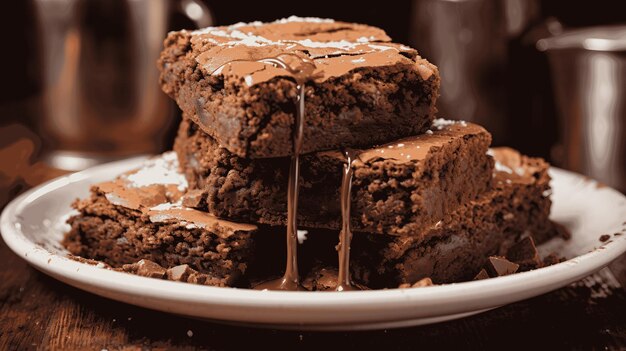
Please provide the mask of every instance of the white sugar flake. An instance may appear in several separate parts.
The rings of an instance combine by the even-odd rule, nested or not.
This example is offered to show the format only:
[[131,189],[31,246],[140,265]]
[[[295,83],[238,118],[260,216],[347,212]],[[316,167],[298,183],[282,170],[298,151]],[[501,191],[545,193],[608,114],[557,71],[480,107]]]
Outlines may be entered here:
[[177,157],[175,153],[170,151],[163,154],[159,157],[152,158],[144,162],[144,166],[133,173],[125,176],[123,176],[128,182],[131,187],[141,187],[159,184],[172,184],[177,185],[178,190],[183,191],[187,189],[188,185],[186,178],[178,170],[179,166]]
[[432,127],[441,130],[446,127],[454,125],[460,125],[466,128],[467,124],[465,121],[461,120],[455,121],[457,120],[447,120],[442,118],[438,118],[433,121]]
[[499,172],[504,172],[509,174],[513,174],[513,173],[512,169],[507,166],[503,164],[498,161],[496,161],[495,164],[495,170]]

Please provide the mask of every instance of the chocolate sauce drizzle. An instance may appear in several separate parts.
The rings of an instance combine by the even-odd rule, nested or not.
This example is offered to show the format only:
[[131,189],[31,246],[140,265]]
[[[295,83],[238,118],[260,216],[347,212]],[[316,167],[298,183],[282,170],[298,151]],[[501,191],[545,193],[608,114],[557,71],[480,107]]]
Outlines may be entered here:
[[350,258],[350,249],[352,237],[350,222],[351,198],[352,180],[353,172],[352,163],[358,155],[356,151],[347,149],[344,153],[346,158],[346,164],[344,164],[342,181],[340,193],[340,200],[342,219],[342,228],[339,237],[339,243],[337,246],[339,258],[338,279],[336,291],[361,290],[353,284],[350,278],[350,272],[349,268]]
[[258,60],[261,62],[275,65],[287,70],[295,76],[297,85],[297,100],[295,122],[292,137],[293,152],[291,158],[288,186],[288,205],[286,242],[287,246],[287,256],[285,272],[282,278],[263,283],[255,287],[255,289],[264,290],[305,290],[300,283],[300,279],[298,270],[297,247],[298,243],[297,236],[297,216],[299,185],[300,165],[300,157],[304,136],[305,100],[305,81],[309,72],[303,69],[297,70],[288,64],[280,57],[274,57]]
[[[298,264],[297,216],[300,167],[300,157],[304,136],[305,106],[305,82],[312,77],[315,69],[315,64],[311,61],[294,54],[287,53],[278,56],[260,59],[255,61],[285,69],[295,78],[297,86],[297,96],[295,121],[292,133],[292,143],[293,151],[291,159],[288,183],[286,244],[287,250],[286,268],[283,277],[262,283],[253,288],[259,290],[279,290],[298,291],[305,290],[300,283]],[[350,278],[349,264],[350,258],[350,246],[352,235],[350,224],[350,213],[352,178],[353,172],[352,163],[359,154],[354,150],[345,150],[346,162],[344,166],[340,196],[342,215],[342,226],[337,247],[339,254],[339,271],[336,291],[360,290],[361,288],[353,284]],[[231,61],[217,68],[216,71],[225,66]]]

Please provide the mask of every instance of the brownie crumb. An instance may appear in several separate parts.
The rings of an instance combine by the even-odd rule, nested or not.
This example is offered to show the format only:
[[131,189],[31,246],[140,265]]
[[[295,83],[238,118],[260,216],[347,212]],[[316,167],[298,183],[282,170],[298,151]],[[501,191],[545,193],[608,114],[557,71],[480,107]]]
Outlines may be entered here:
[[604,234],[600,236],[599,239],[600,242],[605,242],[609,240],[611,236],[608,234]]
[[565,226],[561,224],[556,222],[552,222],[554,227],[554,228],[558,234],[558,236],[562,238],[567,240],[571,238],[571,233]]
[[432,279],[428,277],[421,279],[414,283],[413,284],[405,283],[399,285],[398,288],[417,288],[429,286],[433,286],[434,285]]
[[565,258],[555,253],[551,253],[543,259],[543,267],[548,266],[556,264],[562,262],[566,260]]
[[[70,259],[78,262],[87,264],[95,266],[99,268],[103,268],[110,269],[112,267],[104,262],[98,260],[86,258],[74,255],[75,254],[67,254],[67,256],[66,257]],[[48,263],[50,263],[50,260],[48,260]]]

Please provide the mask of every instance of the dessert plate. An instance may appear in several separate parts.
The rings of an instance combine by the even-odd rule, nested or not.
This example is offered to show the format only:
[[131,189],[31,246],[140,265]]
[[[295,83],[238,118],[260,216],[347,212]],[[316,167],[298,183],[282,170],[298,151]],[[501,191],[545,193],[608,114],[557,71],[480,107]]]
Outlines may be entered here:
[[[117,174],[139,166],[144,158],[136,158],[99,166],[51,181],[22,194],[6,207],[0,220],[0,230],[7,245],[37,269],[68,284],[101,296],[144,307],[162,311],[223,322],[280,328],[319,330],[347,330],[401,327],[432,323],[463,317],[542,294],[570,284],[602,268],[626,251],[626,197],[620,193],[582,176],[559,169],[551,169],[553,193],[552,219],[568,227],[572,234],[569,241],[557,238],[539,247],[543,253],[558,252],[569,260],[546,268],[492,279],[420,288],[338,292],[283,292],[211,287],[147,278],[109,270],[69,259],[59,242],[67,228],[65,221],[71,212],[70,205],[75,198],[87,196],[91,184],[114,178]],[[606,233],[611,236],[603,243],[598,239]]]

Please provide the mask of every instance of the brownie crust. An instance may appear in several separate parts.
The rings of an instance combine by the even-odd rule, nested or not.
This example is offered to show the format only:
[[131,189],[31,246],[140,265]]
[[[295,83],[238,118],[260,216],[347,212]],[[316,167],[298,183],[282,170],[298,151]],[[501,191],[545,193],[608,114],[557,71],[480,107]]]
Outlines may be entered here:
[[[491,187],[493,160],[486,153],[491,140],[489,133],[479,126],[462,122],[440,121],[429,133],[362,151],[354,164],[351,223],[354,230],[383,234],[404,235],[428,228],[464,202],[470,201]],[[286,190],[289,162],[288,158],[249,160],[234,155],[201,130],[188,118],[183,119],[174,147],[191,189],[198,189],[204,192],[203,198],[196,207],[219,217],[242,222],[284,226],[286,217]],[[342,169],[346,159],[338,152],[322,152],[302,156],[298,217],[299,225],[316,228],[340,229],[341,224],[339,197]]]
[[260,59],[288,54],[311,62],[318,68],[305,83],[305,117],[303,153],[347,147],[365,147],[424,132],[429,126],[436,112],[435,104],[439,93],[440,80],[437,68],[419,56],[415,50],[400,44],[391,43],[389,37],[381,29],[363,25],[314,19],[293,18],[266,24],[256,23],[210,28],[194,32],[184,31],[170,33],[164,43],[164,48],[158,63],[163,91],[175,99],[185,114],[232,154],[245,158],[262,158],[292,155],[292,132],[296,111],[297,83],[289,72],[266,64],[259,67],[248,67]]

